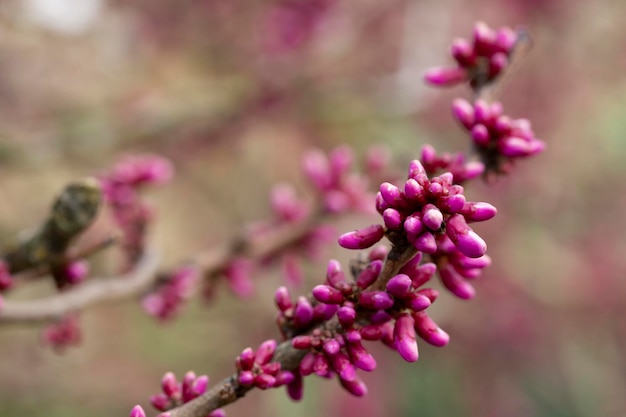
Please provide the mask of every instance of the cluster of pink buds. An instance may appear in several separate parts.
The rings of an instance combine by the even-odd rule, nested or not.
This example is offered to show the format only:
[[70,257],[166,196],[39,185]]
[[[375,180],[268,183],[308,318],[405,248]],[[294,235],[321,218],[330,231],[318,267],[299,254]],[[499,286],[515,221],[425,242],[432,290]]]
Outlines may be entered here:
[[517,32],[508,27],[502,27],[496,30],[492,29],[482,22],[477,22],[474,28],[473,41],[460,38],[454,40],[450,52],[456,63],[457,67],[440,67],[429,70],[425,75],[425,81],[432,85],[439,86],[450,86],[469,82],[473,89],[478,89],[494,81],[505,69],[510,63],[511,55],[519,40],[523,36],[523,32]]
[[296,333],[305,331],[315,325],[326,321],[333,317],[337,311],[337,306],[321,303],[312,303],[307,297],[299,296],[294,304],[287,288],[283,286],[277,289],[275,295],[275,303],[279,310],[277,320],[277,324],[285,338],[291,337]]
[[55,350],[59,352],[70,346],[74,346],[79,345],[82,339],[82,333],[77,316],[71,314],[64,317],[58,322],[47,326],[42,333],[42,340],[43,344],[51,346]]
[[142,304],[145,311],[149,314],[161,320],[166,320],[171,318],[176,315],[184,303],[193,295],[193,291],[199,278],[199,272],[196,268],[189,266],[184,266],[175,270],[170,274],[163,278],[163,283],[158,287],[156,291],[148,295],[143,299]]
[[453,114],[463,127],[469,131],[475,148],[489,171],[506,172],[508,168],[507,163],[514,159],[531,156],[540,153],[546,147],[544,142],[536,138],[532,130],[530,122],[526,119],[513,119],[503,114],[502,104],[498,102],[488,103],[483,100],[477,100],[473,105],[464,99],[456,99],[453,103]]
[[[209,380],[208,376],[204,375],[198,376],[193,372],[189,371],[184,376],[181,382],[178,382],[174,374],[169,372],[164,375],[161,381],[161,387],[163,392],[152,396],[150,402],[154,408],[160,411],[165,411],[159,415],[159,417],[169,417],[170,413],[166,411],[188,402],[203,394],[207,388]],[[138,405],[131,410],[130,417],[145,417],[146,415],[142,407]],[[205,417],[224,417],[226,414],[221,408],[210,413]]]
[[123,234],[122,245],[131,263],[140,256],[144,248],[144,240],[147,226],[152,219],[152,211],[139,196],[139,189],[144,185],[165,183],[172,178],[172,166],[166,159],[156,156],[141,156],[129,157],[115,165],[111,170],[100,177],[104,195],[112,210],[114,218]]
[[331,213],[339,213],[351,210],[370,212],[369,198],[363,178],[349,173],[353,163],[353,157],[351,149],[345,145],[333,150],[328,157],[322,152],[318,150],[309,151],[305,156],[303,163],[306,174],[320,194],[324,209]]
[[440,239],[437,251],[431,257],[437,266],[437,271],[442,282],[447,289],[456,296],[463,299],[470,299],[475,295],[475,291],[472,285],[469,281],[476,279],[482,274],[482,270],[491,264],[491,259],[487,254],[477,258],[470,258],[461,253],[448,238]]
[[422,147],[420,160],[426,172],[430,177],[445,172],[449,172],[453,174],[453,184],[461,184],[466,181],[473,179],[481,175],[485,171],[485,167],[483,163],[478,161],[467,161],[465,153],[461,152],[453,155],[449,153],[443,153],[438,155],[433,146],[427,144]]
[[237,377],[239,384],[245,387],[255,387],[263,390],[291,384],[295,378],[294,374],[290,371],[282,370],[280,363],[271,361],[278,343],[274,340],[267,340],[261,344],[255,352],[250,348],[246,348],[242,352],[236,359],[236,366],[238,373]]
[[415,160],[410,163],[408,177],[402,189],[390,183],[382,183],[376,198],[376,208],[383,218],[385,226],[375,225],[340,236],[339,243],[342,247],[350,249],[365,249],[379,241],[386,233],[392,241],[405,238],[419,251],[430,254],[436,253],[438,243],[447,235],[460,252],[469,257],[476,258],[483,256],[486,251],[486,243],[469,227],[468,223],[484,221],[494,217],[497,211],[491,204],[480,202],[467,202],[463,193],[463,186],[453,184],[453,177],[451,173],[445,173],[430,179],[421,163]]

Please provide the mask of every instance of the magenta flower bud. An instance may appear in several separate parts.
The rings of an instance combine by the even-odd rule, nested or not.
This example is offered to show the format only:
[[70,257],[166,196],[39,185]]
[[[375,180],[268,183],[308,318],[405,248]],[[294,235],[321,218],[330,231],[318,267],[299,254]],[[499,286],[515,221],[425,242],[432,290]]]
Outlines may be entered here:
[[421,221],[427,228],[433,231],[436,231],[440,229],[443,222],[443,215],[437,207],[432,204],[427,204],[422,211],[422,217]]
[[301,335],[294,337],[292,340],[292,346],[296,349],[309,349],[311,346],[312,341],[312,337],[308,335]]
[[140,405],[135,405],[137,406],[134,406],[130,413],[129,417],[146,417],[146,415],[143,409]]
[[255,377],[252,371],[241,371],[238,376],[238,380],[241,385],[246,387],[251,386],[254,384]]
[[404,205],[403,196],[401,190],[396,186],[388,182],[385,182],[380,185],[380,192],[383,198],[388,205],[393,208],[397,208]]
[[291,297],[288,290],[286,286],[281,286],[276,290],[275,295],[275,302],[280,311],[284,312],[291,308],[292,308],[292,304]]
[[188,371],[183,377],[182,383],[182,387],[183,401],[187,402],[189,395],[191,395],[192,389],[193,384],[196,379],[196,374],[192,371]]
[[437,243],[434,237],[431,232],[426,231],[417,236],[413,243],[414,247],[418,250],[425,253],[430,254],[435,253],[437,249]]
[[299,371],[294,373],[294,378],[292,382],[288,383],[287,387],[287,391],[288,395],[292,400],[297,401],[301,400],[303,395],[303,380],[302,376]]
[[389,251],[389,248],[381,245],[376,247],[369,251],[368,258],[370,262],[377,261],[384,261]]
[[384,226],[376,224],[371,226],[341,235],[338,240],[339,245],[347,249],[365,249],[370,247],[382,239],[385,233]]
[[407,178],[416,180],[419,183],[418,179],[424,177],[422,176],[426,175],[426,171],[422,163],[418,160],[412,160],[411,162],[410,160],[408,171]]
[[306,297],[302,296],[298,298],[294,312],[294,321],[297,327],[302,327],[307,326],[311,321],[313,317],[313,308],[309,302]]
[[254,364],[255,356],[253,349],[249,347],[245,349],[244,349],[239,356],[239,362],[242,370],[251,370]]
[[373,356],[364,348],[360,342],[355,342],[347,345],[347,350],[349,354],[351,360],[354,365],[358,368],[368,372],[372,371],[376,368],[377,364]]
[[460,276],[449,264],[444,267],[439,269],[439,274],[442,282],[448,290],[461,299],[469,299],[474,297],[475,293],[473,286]]
[[329,370],[329,365],[328,360],[327,360],[325,355],[321,354],[317,354],[314,361],[313,366],[313,371],[316,375],[320,376],[324,376],[328,374]]
[[485,147],[489,145],[490,139],[490,135],[489,131],[485,125],[481,124],[477,124],[470,130],[470,135],[472,139],[477,145],[481,147]]
[[511,49],[515,46],[518,38],[518,34],[512,29],[508,27],[503,27],[496,30],[496,35],[495,44],[499,50],[506,53],[510,53]]
[[156,417],[171,417],[171,413],[169,412],[163,412],[165,413],[161,413]]
[[447,345],[450,339],[448,334],[437,326],[437,324],[424,312],[418,312],[413,315],[415,326],[415,330],[420,337],[428,343],[434,346],[441,347]]
[[415,214],[408,216],[405,220],[404,224],[404,228],[410,239],[408,240],[415,239],[423,232],[425,228],[423,223],[421,220],[421,214]]
[[397,297],[406,297],[411,287],[412,282],[410,277],[404,274],[398,274],[390,279],[387,283],[386,288],[388,292]]
[[359,331],[361,335],[364,340],[374,341],[382,339],[383,333],[382,324],[370,324],[372,325],[363,326]]
[[456,214],[447,219],[446,231],[447,235],[461,253],[471,258],[477,258],[483,256],[486,252],[487,246],[483,239],[474,232],[467,224],[464,217],[460,214]]
[[440,197],[437,203],[438,207],[442,210],[450,214],[454,214],[460,212],[463,208],[466,202],[465,196],[462,194],[453,195]]
[[304,357],[300,363],[299,368],[301,375],[304,376],[310,375],[313,371],[313,367],[315,360],[316,355],[312,352],[308,352]]
[[436,160],[437,155],[436,152],[435,148],[431,145],[430,144],[426,144],[422,146],[420,159],[422,163],[428,165],[433,164]]
[[345,276],[342,270],[340,262],[333,259],[328,262],[326,278],[328,283],[333,287],[337,288],[337,285],[340,283],[345,282]]
[[474,115],[474,109],[472,105],[466,100],[462,99],[454,99],[452,107],[454,117],[467,129],[471,129],[474,125],[475,120]]
[[319,303],[313,307],[313,321],[326,321],[332,318],[336,313],[339,306],[332,304]]
[[277,341],[271,339],[270,340],[264,341],[257,349],[254,362],[260,365],[264,365],[271,360],[277,345]]
[[480,124],[484,124],[488,125],[492,118],[491,115],[491,106],[487,101],[483,100],[477,100],[474,104],[474,113],[475,121],[474,125]]
[[431,182],[429,186],[428,187],[428,193],[429,193],[431,197],[441,197],[443,193],[443,185],[437,182]]
[[382,195],[379,191],[376,195],[375,200],[375,207],[378,213],[379,212],[382,216],[383,211],[388,208],[391,207],[387,203],[382,196]]
[[355,377],[355,379],[350,381],[345,380],[340,378],[340,382],[343,388],[353,395],[357,397],[364,397],[367,393],[367,387],[363,381]]
[[324,191],[331,187],[331,183],[332,181],[328,159],[324,153],[318,150],[313,150],[306,153],[303,159],[303,168],[305,173],[316,187],[319,190]]
[[343,145],[336,148],[330,153],[330,162],[331,172],[334,179],[338,179],[342,177],[350,168],[352,164],[353,156],[352,150],[347,146]]
[[388,229],[397,230],[402,227],[403,220],[402,216],[399,211],[393,208],[389,208],[383,211],[383,220],[385,225]]
[[263,373],[263,374],[256,375],[254,379],[254,385],[258,388],[262,390],[264,390],[272,387],[275,385],[276,381],[275,377],[271,375]]
[[277,362],[270,362],[260,367],[264,374],[265,373],[274,376],[276,376],[281,369],[281,364]]
[[504,156],[511,157],[515,157],[526,156],[531,154],[531,147],[530,142],[522,138],[514,137],[508,137],[501,140],[498,144],[499,150]]
[[408,314],[405,313],[399,316],[396,320],[394,328],[394,340],[396,348],[402,358],[409,362],[415,362],[419,357],[413,318]]
[[359,301],[362,306],[369,309],[378,310],[384,310],[392,307],[394,303],[394,299],[387,292],[381,291],[363,291],[359,296]]
[[431,300],[427,297],[421,294],[417,293],[411,293],[407,299],[408,304],[413,311],[421,311],[427,309],[431,304]]
[[354,323],[356,316],[356,312],[353,307],[347,306],[341,306],[337,312],[337,317],[341,325],[345,328],[350,328]]
[[482,273],[482,269],[478,268],[463,268],[458,265],[453,265],[453,266],[456,272],[464,278],[469,279],[475,279],[479,277]]
[[477,22],[474,27],[473,37],[474,35],[475,48],[478,49],[482,46],[486,48],[480,51],[481,53],[485,54],[491,51],[489,49],[496,40],[496,33],[487,25],[483,22]]
[[425,74],[424,77],[425,82],[434,86],[450,86],[462,83],[467,80],[467,72],[463,68],[455,67],[437,67],[428,70]]
[[390,158],[390,152],[388,148],[383,145],[369,147],[367,151],[365,163],[366,171],[371,174],[375,174],[381,172],[388,166]]
[[414,178],[410,178],[405,182],[404,189],[404,193],[406,198],[411,201],[420,201],[424,199],[424,190],[423,186],[418,183]]
[[202,394],[206,391],[207,385],[208,387],[209,377],[206,375],[201,375],[201,376],[197,378],[194,382],[192,386],[192,390],[196,397]]
[[393,319],[393,317],[388,313],[383,310],[378,310],[370,316],[370,322],[373,324],[380,324],[385,323]]
[[356,372],[354,367],[347,356],[343,352],[339,352],[339,353],[329,358],[331,362],[332,368],[339,376],[343,380],[350,381],[354,381],[356,377]]
[[163,393],[159,393],[150,397],[150,402],[152,406],[156,409],[160,411],[166,411],[170,406],[170,399],[167,395]]
[[345,333],[344,337],[347,343],[354,343],[359,342],[363,339],[357,329],[350,329],[345,332]]
[[222,409],[218,409],[213,411],[206,417],[226,417],[226,412]]
[[438,297],[439,293],[436,289],[430,288],[425,288],[417,291],[415,292],[428,298],[432,304]]
[[291,384],[295,379],[295,376],[293,372],[289,371],[280,371],[276,376],[276,382],[275,386],[279,386]]
[[329,286],[325,285],[318,285],[312,289],[312,294],[319,302],[329,304],[340,304],[344,302],[344,297],[342,293],[338,290]]
[[327,354],[331,356],[335,355],[340,351],[341,347],[339,342],[335,339],[328,339],[324,341],[323,345],[323,349]]
[[345,211],[349,209],[351,204],[350,197],[342,191],[331,190],[325,192],[324,197],[324,206],[327,211],[331,213],[340,213]]
[[464,179],[469,180],[477,177],[481,175],[485,170],[485,166],[483,162],[477,161],[471,161],[473,162],[468,162],[465,166]]
[[67,280],[70,284],[77,284],[81,282],[85,279],[89,272],[89,265],[87,261],[81,260],[72,262],[66,265],[64,269],[64,273]]
[[478,268],[485,268],[491,265],[491,258],[487,255],[483,255],[482,257],[476,258],[471,258],[464,256],[460,256],[454,260],[461,268],[469,269]]
[[466,202],[463,208],[460,212],[463,216],[467,222],[479,222],[488,220],[494,217],[497,213],[497,209],[492,205],[488,203],[484,202]]
[[503,53],[496,53],[490,58],[489,63],[489,73],[492,77],[496,77],[498,75],[508,66],[509,60],[507,54]]
[[466,40],[461,38],[457,38],[452,41],[450,51],[451,55],[457,62],[460,66],[465,67],[469,66],[474,64],[476,57],[474,53],[474,49],[472,45]]
[[415,269],[414,273],[408,274],[411,277],[414,288],[418,288],[423,285],[431,279],[437,270],[437,266],[433,263],[424,263]]
[[161,381],[161,387],[163,391],[167,396],[171,398],[175,398],[180,395],[180,388],[177,382],[175,375],[171,372],[167,372],[163,377]]
[[361,271],[356,280],[356,283],[359,288],[364,289],[368,287],[375,282],[379,275],[382,269],[383,264],[383,260],[376,260],[369,263],[367,267]]

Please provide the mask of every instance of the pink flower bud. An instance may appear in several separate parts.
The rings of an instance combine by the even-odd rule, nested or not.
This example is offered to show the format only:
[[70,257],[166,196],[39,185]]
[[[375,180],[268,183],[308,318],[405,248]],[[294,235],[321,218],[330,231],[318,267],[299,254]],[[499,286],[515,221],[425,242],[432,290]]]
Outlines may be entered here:
[[418,183],[416,179],[410,178],[405,182],[404,189],[404,194],[407,199],[411,201],[417,202],[421,202],[424,198],[424,190],[423,186]]
[[433,231],[436,231],[440,229],[443,222],[443,215],[439,209],[435,205],[431,204],[428,204],[423,207],[422,212],[422,217],[421,221],[427,228]]
[[352,343],[347,345],[347,350],[350,356],[351,361],[356,367],[365,371],[372,371],[376,368],[377,364],[373,356],[364,348],[360,342]]
[[312,291],[313,296],[321,303],[332,304],[340,304],[344,301],[344,297],[342,293],[338,290],[329,286],[325,285],[319,285],[314,287]]
[[422,252],[429,254],[435,253],[437,249],[437,244],[435,239],[431,232],[427,231],[423,231],[414,241],[413,244],[416,249]]
[[168,397],[173,398],[177,398],[180,394],[180,388],[178,384],[175,375],[171,372],[167,372],[163,377],[161,381],[161,386],[163,391]]
[[170,399],[167,395],[163,393],[159,393],[150,397],[150,402],[152,406],[156,409],[160,411],[166,411],[170,406]]
[[383,211],[383,220],[387,229],[398,230],[402,227],[403,220],[402,216],[399,211],[393,208],[389,208]]
[[471,128],[470,135],[475,144],[481,147],[485,147],[489,145],[490,139],[490,135],[489,131],[485,125],[481,124],[476,124]]
[[303,327],[309,325],[313,317],[313,309],[307,298],[302,296],[298,298],[294,312],[294,323],[299,327]]
[[347,249],[365,249],[372,246],[383,238],[385,231],[383,226],[377,224],[358,230],[341,235],[338,241],[339,245]]
[[356,312],[353,307],[347,306],[341,306],[337,312],[337,317],[341,325],[345,328],[349,328],[353,325],[356,318]]
[[299,401],[302,399],[303,391],[303,380],[302,376],[299,371],[294,373],[294,378],[292,382],[288,383],[287,388],[287,392],[290,398],[295,401]]
[[268,374],[263,373],[263,374],[256,375],[254,379],[254,385],[258,388],[262,390],[264,390],[272,387],[275,385],[276,381],[275,377]]
[[314,361],[313,366],[313,371],[316,375],[320,376],[324,376],[328,374],[329,370],[329,365],[328,360],[327,360],[325,355],[321,354],[317,354]]
[[291,297],[288,290],[286,286],[281,286],[276,290],[275,295],[275,302],[278,308],[283,312],[284,312],[292,307]]
[[140,405],[135,405],[137,406],[134,406],[130,413],[129,417],[146,417],[146,415],[143,409]]
[[427,297],[421,294],[417,293],[411,293],[407,299],[410,307],[413,311],[421,311],[427,309],[431,304],[431,300]]
[[311,150],[304,155],[303,162],[303,168],[305,173],[318,190],[324,191],[330,188],[332,182],[329,162],[325,154],[318,150]]
[[367,387],[363,381],[358,378],[354,378],[353,380],[349,381],[340,378],[340,382],[343,388],[353,395],[357,397],[361,397],[367,395]]
[[241,367],[242,370],[251,370],[254,365],[255,355],[253,349],[249,347],[245,349],[244,349],[239,356],[239,363]]
[[64,270],[64,274],[67,280],[71,284],[77,284],[83,281],[87,276],[89,272],[89,266],[88,262],[83,260],[79,260],[70,263],[66,265]]
[[407,178],[416,180],[419,183],[418,179],[425,175],[426,175],[426,171],[424,167],[420,161],[418,160],[412,160],[409,164],[409,166]]
[[315,354],[311,352],[308,352],[304,357],[300,363],[299,368],[301,375],[304,376],[310,375],[313,371],[313,367],[315,360]]
[[331,363],[332,368],[339,376],[343,380],[350,381],[354,381],[356,378],[356,372],[354,367],[347,356],[343,352],[338,352],[338,354],[333,356],[329,358]]
[[484,202],[468,202],[464,204],[463,208],[460,212],[463,216],[467,222],[479,222],[488,220],[494,217],[497,213],[497,209],[492,205],[488,203]]
[[452,107],[454,117],[468,130],[472,128],[474,124],[475,120],[474,115],[474,108],[467,100],[461,99],[454,99]]
[[341,347],[339,343],[336,339],[328,339],[324,341],[323,345],[323,349],[327,354],[331,356],[335,355],[339,352]]
[[468,269],[475,268],[485,268],[491,265],[491,258],[487,255],[483,255],[482,257],[476,258],[471,258],[464,256],[460,256],[454,260],[460,267]]
[[465,255],[472,258],[477,258],[483,256],[487,250],[487,246],[483,239],[474,232],[467,224],[464,217],[460,214],[456,214],[447,219],[446,231],[447,235],[459,251]]
[[378,310],[382,310],[387,309],[392,307],[394,303],[394,299],[387,293],[383,291],[363,291],[359,296],[359,301],[362,306],[369,309]]
[[414,325],[414,319],[408,314],[401,314],[396,320],[394,328],[394,340],[396,348],[402,358],[409,362],[415,362],[419,358]]
[[289,371],[280,371],[276,376],[276,385],[274,386],[279,386],[291,384],[295,379],[295,376],[293,372]]
[[465,67],[473,65],[476,59],[472,45],[466,40],[461,38],[457,38],[452,41],[450,52],[452,56],[457,62],[460,66]]
[[375,282],[379,275],[383,265],[383,260],[375,260],[370,262],[366,268],[361,271],[356,280],[356,283],[359,288],[364,289],[370,286],[374,282]]
[[340,262],[333,259],[328,262],[326,278],[328,283],[333,287],[337,288],[337,284],[345,282],[345,276],[342,270]]
[[252,371],[247,370],[245,371],[241,371],[238,376],[238,380],[241,385],[244,386],[250,386],[254,384],[255,377]]
[[268,363],[272,358],[277,345],[277,341],[271,339],[270,340],[264,341],[258,348],[256,352],[254,362],[260,365],[264,365]]
[[312,344],[312,340],[311,336],[307,335],[301,335],[294,337],[292,340],[292,346],[296,349],[304,350],[305,349],[310,349]]
[[475,292],[473,286],[460,276],[449,264],[444,267],[439,269],[439,274],[442,282],[447,289],[459,298],[466,299],[474,298]]
[[447,345],[449,341],[449,336],[446,332],[439,328],[435,322],[424,312],[418,312],[413,314],[415,325],[415,330],[420,337],[433,346],[441,347]]
[[194,394],[195,397],[199,396],[205,392],[208,385],[209,379],[210,378],[206,375],[201,375],[201,376],[197,378],[194,382],[192,386],[192,390]]
[[451,86],[465,82],[467,79],[467,73],[464,68],[454,67],[436,67],[428,70],[424,76],[424,80],[429,84],[436,86]]
[[387,291],[391,294],[397,297],[403,297],[407,295],[411,287],[412,282],[410,277],[404,274],[398,274],[393,277],[387,282],[386,287]]

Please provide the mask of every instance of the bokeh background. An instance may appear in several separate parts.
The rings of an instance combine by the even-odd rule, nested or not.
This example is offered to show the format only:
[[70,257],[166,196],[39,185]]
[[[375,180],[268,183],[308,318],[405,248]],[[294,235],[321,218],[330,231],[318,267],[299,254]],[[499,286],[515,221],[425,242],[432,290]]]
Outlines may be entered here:
[[[453,340],[442,350],[420,343],[420,361],[409,365],[388,349],[375,349],[380,368],[364,377],[371,391],[365,399],[353,399],[333,382],[309,377],[302,403],[291,403],[282,390],[253,393],[226,409],[230,416],[320,416],[621,417],[626,415],[626,187],[626,2],[568,0],[271,0],[259,2],[236,0],[2,0],[0,6],[0,242],[6,243],[21,231],[35,226],[45,215],[52,197],[68,180],[103,171],[122,155],[150,152],[171,158],[177,171],[173,183],[148,195],[160,214],[151,236],[164,254],[164,265],[173,265],[190,254],[218,243],[248,222],[269,216],[268,194],[274,182],[287,181],[308,192],[298,165],[303,152],[313,146],[328,150],[349,143],[362,156],[370,145],[385,144],[401,170],[425,142],[448,152],[468,148],[467,138],[450,117],[450,101],[469,94],[462,88],[438,90],[426,88],[420,79],[426,68],[451,62],[446,50],[452,37],[469,35],[476,19],[496,25],[526,25],[535,43],[497,94],[510,116],[530,118],[537,135],[548,143],[542,155],[518,164],[513,174],[490,185],[474,184],[467,193],[472,200],[493,202],[500,215],[478,229],[488,242],[494,262],[477,284],[477,298],[465,302],[446,294],[429,310]],[[223,288],[211,303],[194,300],[176,321],[162,325],[145,315],[135,300],[97,307],[83,313],[84,342],[60,355],[40,346],[39,329],[28,325],[0,328],[0,416],[125,416],[137,402],[146,406],[164,371],[208,373],[215,382],[230,374],[237,352],[275,335],[272,292],[282,281],[277,270],[257,278],[256,297],[241,301]],[[304,291],[322,280],[324,264],[307,264]],[[366,225],[368,218],[355,216],[337,223],[338,231]],[[94,266],[104,272],[115,269],[104,255]],[[330,247],[326,254],[347,261],[350,254]]]

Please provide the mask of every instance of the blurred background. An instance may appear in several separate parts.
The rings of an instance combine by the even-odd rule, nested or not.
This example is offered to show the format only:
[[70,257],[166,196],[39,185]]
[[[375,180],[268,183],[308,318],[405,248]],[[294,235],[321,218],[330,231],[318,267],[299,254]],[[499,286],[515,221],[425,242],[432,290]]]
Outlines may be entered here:
[[[429,312],[452,337],[450,345],[439,350],[421,342],[419,362],[409,365],[391,350],[373,348],[380,367],[372,374],[362,375],[370,388],[365,399],[353,399],[334,382],[307,378],[304,401],[292,404],[283,390],[255,391],[226,410],[229,416],[319,416],[622,417],[626,415],[626,217],[626,55],[625,2],[614,0],[588,2],[577,0],[388,0],[271,0],[260,2],[233,0],[3,0],[0,4],[0,196],[0,244],[43,220],[53,197],[69,180],[100,172],[124,155],[149,152],[172,159],[177,174],[172,184],[148,194],[159,214],[152,233],[169,266],[220,241],[246,223],[269,216],[268,193],[274,183],[289,180],[304,194],[308,192],[299,165],[302,153],[313,146],[327,150],[348,143],[361,157],[370,145],[386,144],[401,171],[426,142],[445,152],[468,149],[468,139],[450,117],[451,99],[469,96],[464,88],[438,90],[425,87],[420,78],[427,67],[449,64],[448,45],[455,36],[469,37],[476,19],[495,27],[525,25],[534,38],[533,48],[498,93],[509,116],[530,118],[537,136],[547,142],[547,150],[537,157],[517,164],[514,174],[489,185],[474,184],[465,192],[473,201],[489,201],[499,208],[499,216],[476,229],[488,241],[493,264],[478,282],[476,299],[463,302],[445,293]],[[223,287],[210,303],[194,300],[177,320],[163,325],[148,317],[134,300],[89,309],[82,316],[84,343],[59,355],[39,344],[40,328],[10,325],[0,330],[0,416],[125,416],[138,401],[145,407],[165,371],[207,373],[215,383],[233,372],[233,358],[244,348],[276,336],[272,293],[283,282],[278,271],[269,271],[258,279],[255,298],[239,300]],[[323,280],[325,262],[305,265],[307,276],[302,293]],[[337,231],[368,225],[369,218],[355,216],[337,223]],[[350,254],[331,247],[325,255],[348,261]],[[96,267],[105,272],[114,270],[105,256]]]

